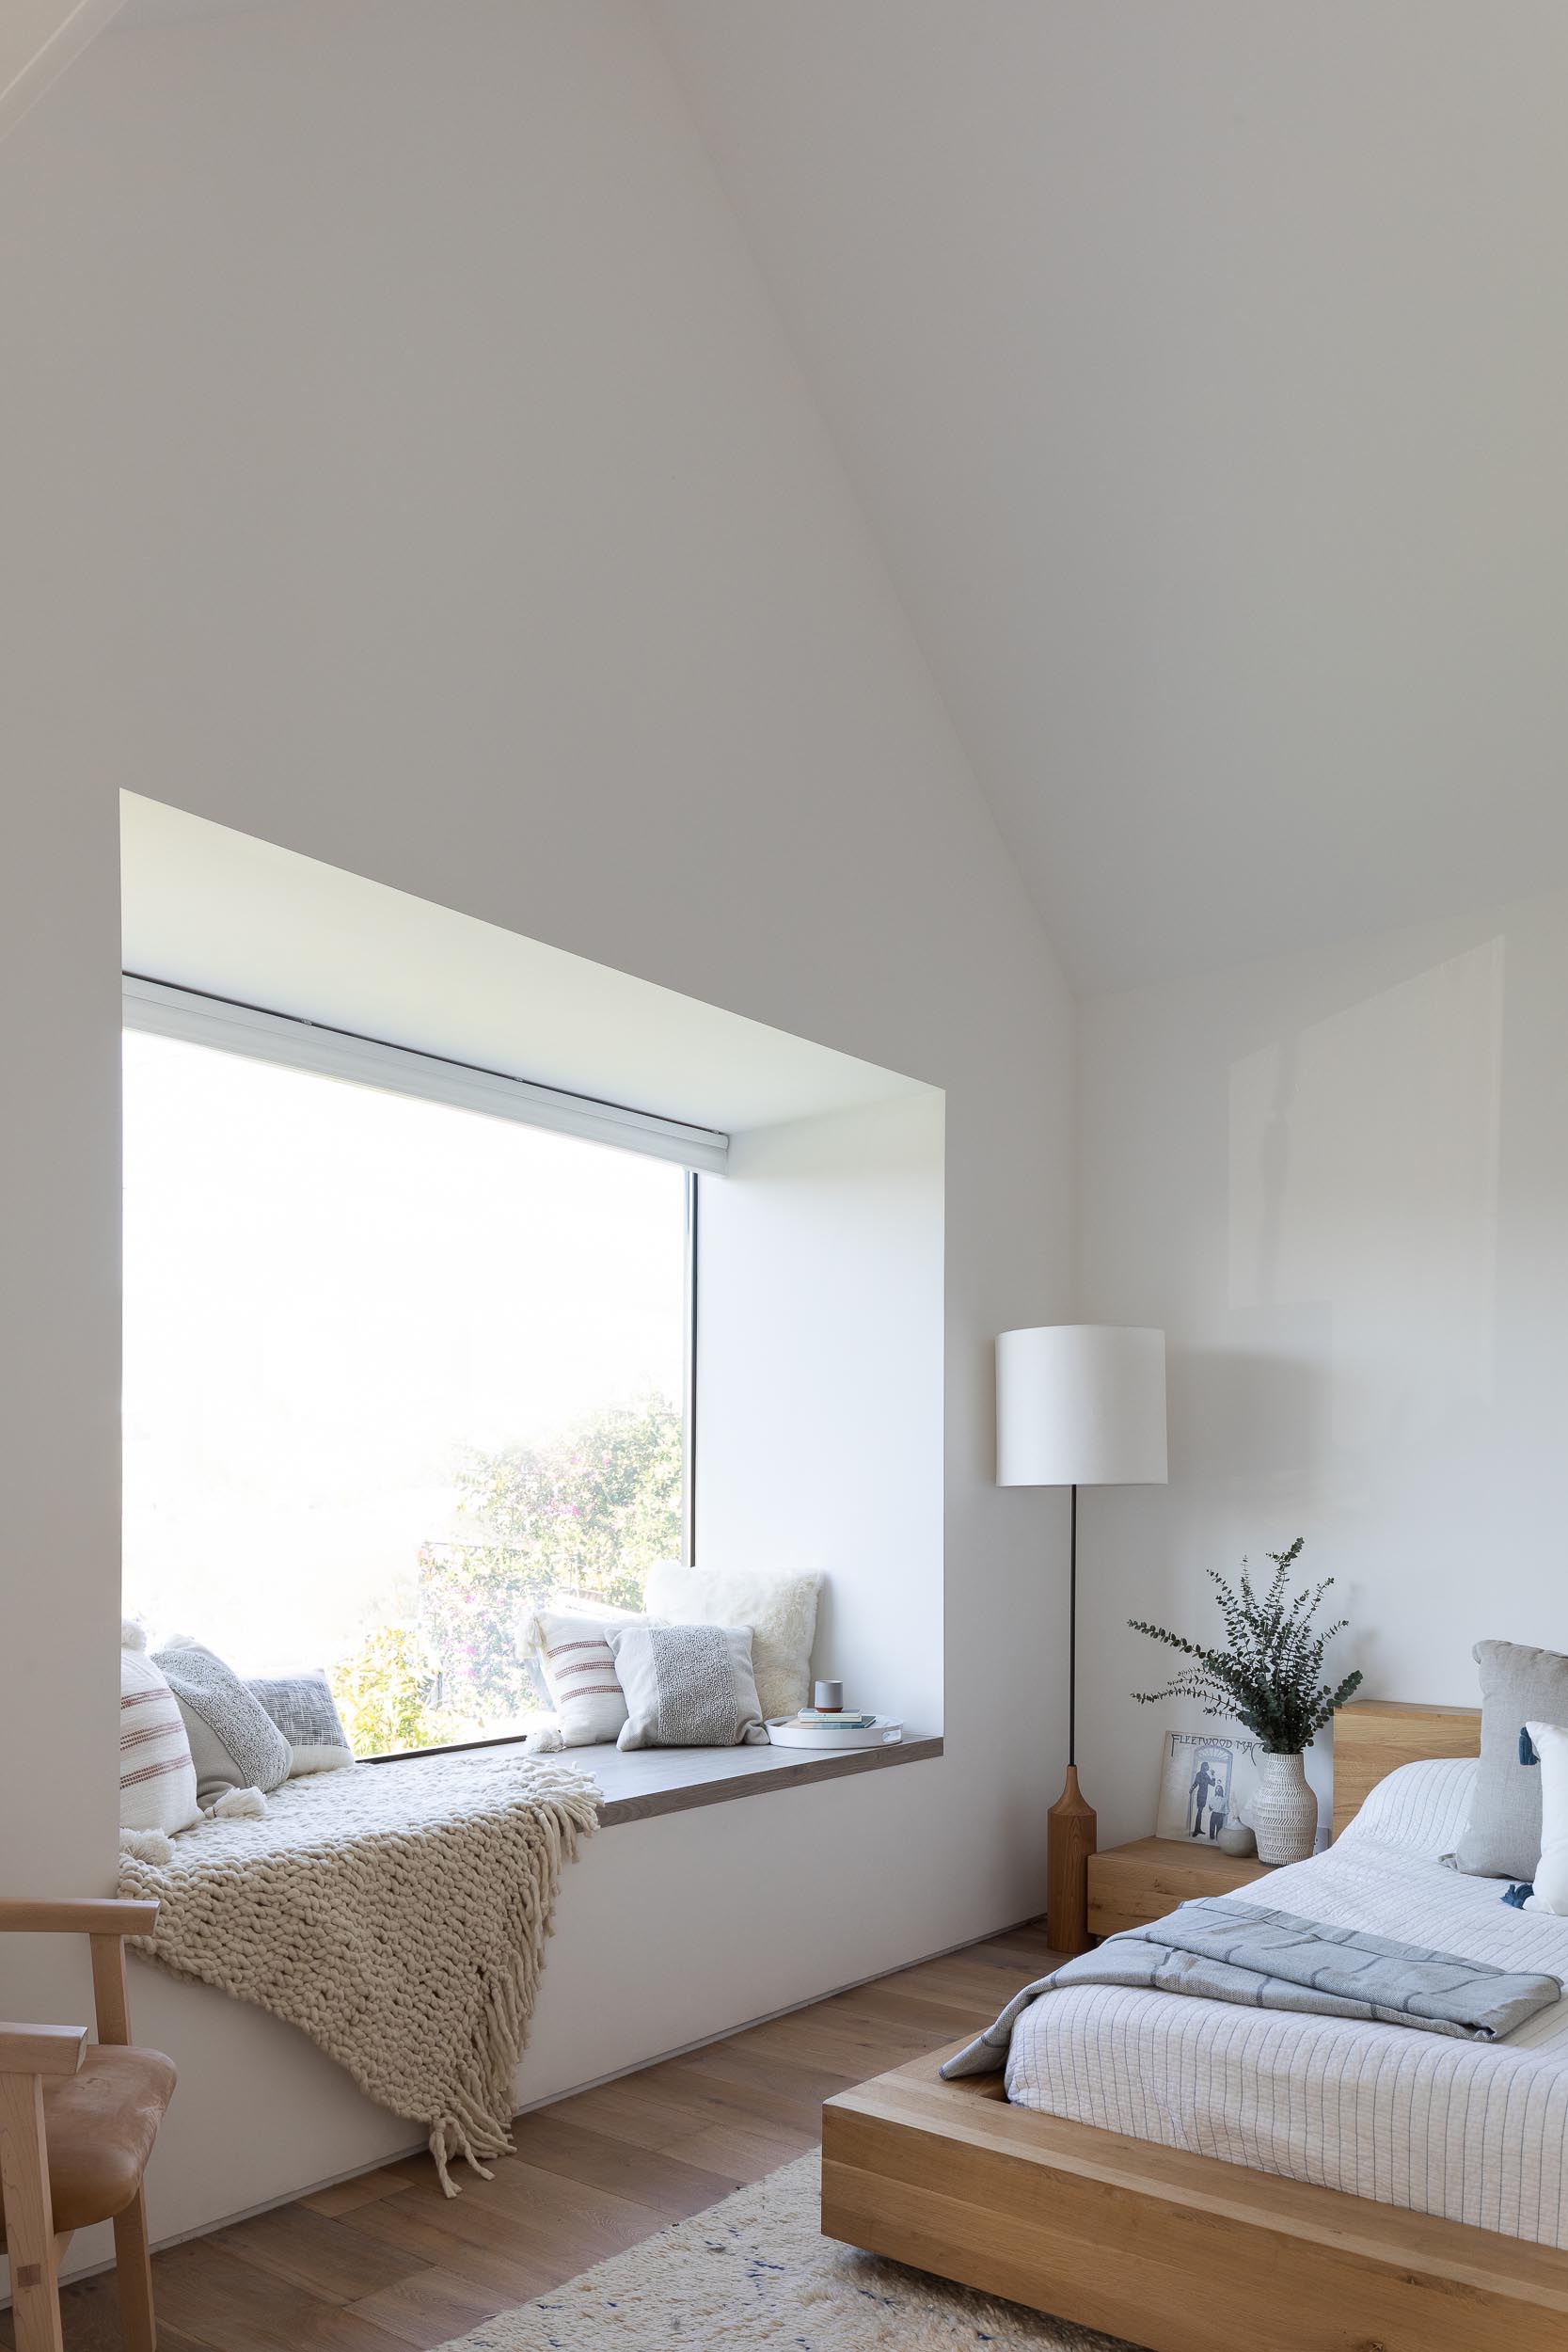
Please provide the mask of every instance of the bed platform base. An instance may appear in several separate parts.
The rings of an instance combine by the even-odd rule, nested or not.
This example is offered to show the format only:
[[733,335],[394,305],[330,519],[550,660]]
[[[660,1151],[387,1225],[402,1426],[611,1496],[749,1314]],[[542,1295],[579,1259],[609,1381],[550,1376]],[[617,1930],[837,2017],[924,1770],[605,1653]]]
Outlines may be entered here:
[[822,2228],[828,2236],[1160,2352],[1564,2352],[1568,2343],[1568,2253],[1070,2122],[1007,2104],[998,2075],[942,2083],[938,2052],[833,2098],[824,2108]]

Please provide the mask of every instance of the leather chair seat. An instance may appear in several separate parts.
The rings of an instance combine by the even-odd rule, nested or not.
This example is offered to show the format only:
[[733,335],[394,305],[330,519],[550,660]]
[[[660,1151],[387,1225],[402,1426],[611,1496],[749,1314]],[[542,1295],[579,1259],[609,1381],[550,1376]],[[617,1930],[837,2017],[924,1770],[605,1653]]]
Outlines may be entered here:
[[[55,2231],[73,2231],[118,2216],[134,2201],[176,2082],[176,2068],[165,2055],[149,2049],[88,2044],[77,2074],[46,2081],[44,2090],[45,2127]],[[0,2215],[0,2250],[5,2245],[4,2219]]]

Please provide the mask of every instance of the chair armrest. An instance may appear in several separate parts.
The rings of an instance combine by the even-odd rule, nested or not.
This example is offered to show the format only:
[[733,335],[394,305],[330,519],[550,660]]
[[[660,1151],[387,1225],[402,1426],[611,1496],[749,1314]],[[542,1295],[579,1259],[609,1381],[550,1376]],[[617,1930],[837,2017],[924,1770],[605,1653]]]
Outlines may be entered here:
[[86,2027],[0,2024],[0,2074],[70,2076],[78,2072],[87,2040]]
[[81,1933],[117,1936],[150,1934],[159,1910],[155,1899],[64,1898],[49,1899],[0,1899],[0,1932]]

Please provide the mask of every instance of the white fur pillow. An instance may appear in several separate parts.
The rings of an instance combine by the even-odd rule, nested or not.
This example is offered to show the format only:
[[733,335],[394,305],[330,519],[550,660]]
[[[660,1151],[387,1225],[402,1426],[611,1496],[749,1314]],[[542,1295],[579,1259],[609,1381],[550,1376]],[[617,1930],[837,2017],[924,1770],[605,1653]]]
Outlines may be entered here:
[[819,1573],[776,1576],[741,1568],[720,1568],[659,1561],[649,1569],[644,1603],[652,1616],[675,1623],[750,1628],[752,1633],[752,1657],[759,1702],[765,1719],[789,1716],[810,1701],[810,1673],[818,1597],[823,1581]]

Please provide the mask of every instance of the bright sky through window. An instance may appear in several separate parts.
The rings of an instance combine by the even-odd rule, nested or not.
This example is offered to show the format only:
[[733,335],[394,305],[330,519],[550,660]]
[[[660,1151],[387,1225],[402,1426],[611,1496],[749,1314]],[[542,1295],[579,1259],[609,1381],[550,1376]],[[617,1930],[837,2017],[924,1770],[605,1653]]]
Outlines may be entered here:
[[684,1172],[672,1165],[535,1128],[136,1031],[125,1034],[125,1600],[155,1631],[194,1635],[245,1672],[326,1664],[365,1751],[503,1731],[531,1703],[510,1631],[527,1591],[559,1581],[634,1597],[648,1560],[677,1549],[686,1320]]

